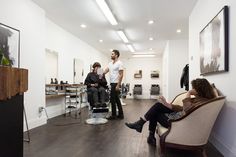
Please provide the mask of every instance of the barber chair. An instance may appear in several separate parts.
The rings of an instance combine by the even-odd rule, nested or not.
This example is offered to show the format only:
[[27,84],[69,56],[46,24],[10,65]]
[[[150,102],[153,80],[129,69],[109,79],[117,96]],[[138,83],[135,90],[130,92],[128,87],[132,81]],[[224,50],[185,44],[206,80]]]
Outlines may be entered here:
[[150,98],[152,95],[156,96],[160,94],[160,86],[157,84],[153,84],[151,85],[150,94]]
[[142,95],[142,85],[140,84],[135,84],[134,87],[133,91],[133,95]]
[[122,98],[126,98],[127,95],[129,91],[129,87],[130,85],[128,82],[126,85],[123,83],[122,82],[121,88],[121,92],[120,97]]
[[124,106],[127,104],[124,102],[123,103],[123,99],[125,99],[129,91],[129,88],[130,84],[129,83],[125,84],[123,83],[121,84],[120,97],[120,101],[123,107]]
[[86,121],[87,124],[91,124],[95,125],[100,124],[104,124],[108,122],[108,120],[104,117],[107,117],[109,110],[108,103],[109,105],[110,97],[109,99],[110,93],[109,88],[107,88],[105,92],[105,105],[103,104],[99,105],[101,106],[96,106],[95,107],[94,102],[92,98],[92,93],[89,91],[87,91],[89,106],[89,117]]

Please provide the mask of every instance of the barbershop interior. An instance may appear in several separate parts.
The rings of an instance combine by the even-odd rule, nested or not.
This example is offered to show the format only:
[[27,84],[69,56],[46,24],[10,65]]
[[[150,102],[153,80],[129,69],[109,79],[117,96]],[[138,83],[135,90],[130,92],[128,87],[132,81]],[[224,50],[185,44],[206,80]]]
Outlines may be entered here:
[[236,116],[236,98],[233,91],[236,78],[236,61],[236,46],[236,4],[236,0],[71,0],[0,0],[0,129],[0,157],[152,157],[236,157],[236,126],[234,120]]

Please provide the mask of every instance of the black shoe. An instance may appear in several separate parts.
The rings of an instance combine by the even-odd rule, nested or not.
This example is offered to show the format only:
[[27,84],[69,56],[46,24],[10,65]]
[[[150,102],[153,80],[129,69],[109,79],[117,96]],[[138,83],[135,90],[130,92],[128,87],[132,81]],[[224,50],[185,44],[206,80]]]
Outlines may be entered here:
[[114,120],[117,119],[116,116],[111,116],[106,119],[110,120]]
[[154,135],[155,134],[150,133],[147,139],[147,143],[153,146],[156,146],[156,139]]
[[146,121],[141,118],[139,118],[141,119],[136,122],[132,123],[125,123],[126,126],[132,129],[135,129],[136,131],[141,133],[142,131],[143,126]]

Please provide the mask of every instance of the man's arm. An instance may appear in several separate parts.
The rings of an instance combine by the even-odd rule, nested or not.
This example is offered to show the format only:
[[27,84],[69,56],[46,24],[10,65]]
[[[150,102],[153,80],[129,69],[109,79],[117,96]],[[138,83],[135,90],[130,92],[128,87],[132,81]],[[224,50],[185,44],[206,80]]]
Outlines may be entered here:
[[107,74],[109,72],[109,68],[107,67],[106,67],[103,73],[103,74]]
[[123,77],[123,70],[119,70],[118,83],[116,87],[116,91],[117,89],[118,91],[121,84]]

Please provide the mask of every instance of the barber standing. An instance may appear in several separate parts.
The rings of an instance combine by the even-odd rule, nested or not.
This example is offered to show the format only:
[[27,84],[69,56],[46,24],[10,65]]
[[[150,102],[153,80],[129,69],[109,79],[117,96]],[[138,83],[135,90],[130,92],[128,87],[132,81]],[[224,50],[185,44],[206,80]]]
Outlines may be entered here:
[[[112,120],[119,118],[117,119],[122,119],[124,118],[123,111],[119,96],[121,83],[122,82],[123,74],[123,63],[119,60],[118,59],[120,55],[119,51],[117,50],[113,50],[111,56],[112,61],[109,63],[107,68],[105,69],[104,74],[110,72],[110,81],[111,89],[110,98],[112,110],[112,115],[107,119]],[[118,115],[116,115],[116,104],[118,108]]]

